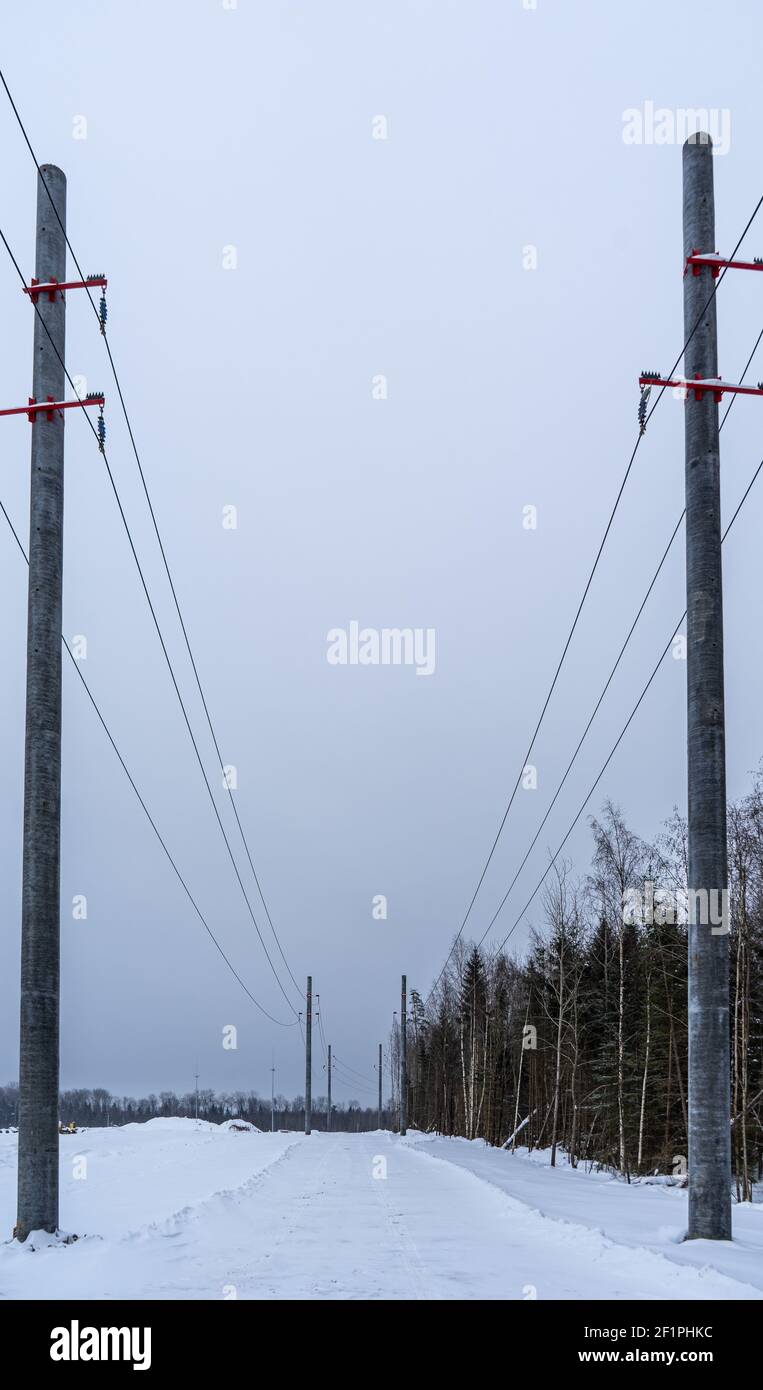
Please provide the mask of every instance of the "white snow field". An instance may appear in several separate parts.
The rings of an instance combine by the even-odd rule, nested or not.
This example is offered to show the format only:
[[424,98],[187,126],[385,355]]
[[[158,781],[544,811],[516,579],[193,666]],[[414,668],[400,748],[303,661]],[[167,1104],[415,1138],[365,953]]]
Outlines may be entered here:
[[[61,1136],[62,1226],[80,1237],[67,1245],[47,1237],[0,1244],[0,1297],[30,1299],[606,1299],[763,1299],[763,1205],[735,1208],[733,1243],[681,1242],[686,1220],[686,1193],[672,1186],[633,1184],[566,1166],[550,1169],[547,1155],[510,1154],[473,1142],[413,1134],[404,1139],[382,1131],[365,1134],[261,1134],[177,1118]],[[15,1216],[16,1135],[2,1134],[0,1138],[0,1231],[10,1234]]]

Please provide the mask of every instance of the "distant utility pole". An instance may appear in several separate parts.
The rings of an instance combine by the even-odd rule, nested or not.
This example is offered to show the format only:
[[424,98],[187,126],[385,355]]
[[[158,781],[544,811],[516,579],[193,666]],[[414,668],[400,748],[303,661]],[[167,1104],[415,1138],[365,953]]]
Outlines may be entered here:
[[312,977],[308,975],[307,980],[306,1005],[306,1024],[305,1043],[306,1065],[305,1104],[305,1135],[311,1135],[311,1090],[312,1076],[311,1072],[312,1066]]
[[[35,414],[32,422],[22,893],[18,1187],[16,1236],[23,1241],[33,1229],[55,1232],[58,1227],[60,953],[60,850],[64,416],[60,411]],[[35,276],[38,282],[66,281],[66,178],[59,168],[44,164],[37,180],[36,244]],[[33,394],[35,401],[62,400],[64,391],[65,315],[64,293],[40,294],[34,325],[33,358]]]
[[381,1131],[382,1125],[382,1098],[383,1080],[382,1063],[383,1059],[382,1054],[382,1044],[380,1043],[378,1049],[378,1127]]
[[272,1055],[271,1078],[271,1133],[274,1133],[274,1079],[275,1075],[274,1054]]
[[401,988],[400,1046],[401,1051],[400,1064],[400,1112],[399,1131],[401,1135],[405,1135],[407,1131],[407,1070],[406,1047],[407,995],[407,978],[403,974]]
[[331,1098],[332,1078],[332,1051],[331,1044],[328,1044],[328,1099],[327,1122],[327,1133],[331,1128],[331,1124],[332,1102]]
[[[698,400],[689,389],[685,406],[688,758],[688,869],[689,903],[688,1013],[689,1025],[688,1102],[689,1238],[731,1239],[731,1182],[727,916],[722,908],[723,928],[710,924],[727,891],[725,735],[718,403],[708,390]],[[685,255],[715,252],[713,157],[709,135],[690,136],[683,147],[683,226]],[[716,306],[711,268],[687,267],[684,279],[684,323],[686,346],[684,378],[718,378]]]
[[195,1118],[198,1123],[198,1110],[199,1092],[198,1085],[199,1075],[197,1070],[194,1075],[195,1075]]
[[[396,1009],[393,1013],[393,1021],[389,1052],[390,1079],[391,1091],[391,1109],[393,1117],[397,1109],[399,1125],[399,1037],[397,1023],[397,1012]],[[397,1056],[394,1054],[397,1049]]]

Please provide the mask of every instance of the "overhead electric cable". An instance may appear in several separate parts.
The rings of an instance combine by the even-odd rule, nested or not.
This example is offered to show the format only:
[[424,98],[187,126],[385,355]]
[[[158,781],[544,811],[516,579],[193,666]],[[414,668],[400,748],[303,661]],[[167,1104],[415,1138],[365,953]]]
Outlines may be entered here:
[[[105,325],[89,289],[85,286],[88,299],[98,322],[114,380],[139,474],[187,651],[202,704],[242,842],[270,928],[282,959],[299,997],[303,999],[303,993],[290,967],[270,913],[231,788],[225,780],[225,767],[203,687],[183,616],[142,464]],[[2,70],[0,78],[30,154],[46,192],[82,281],[86,279],[62,221],[55,202],[51,196],[40,165]]]
[[[501,951],[524,916],[577,824],[635,716],[656,676],[663,661],[673,643],[675,635],[686,617],[685,609],[678,621],[671,630],[671,636],[662,651],[625,724],[560,843],[545,870],[509,931],[497,949]],[[763,459],[760,460],[722,536],[722,543],[725,541],[751,491],[763,467]],[[496,913],[491,924],[496,920]]]
[[[233,965],[208,923],[191,892],[166,843],[143,797],[128,768],[95,698],[76,659],[72,653],[62,633],[62,644],[70,659],[91,704],[118,760],[161,847],[197,916],[231,972],[250,1000],[265,1017],[280,1027],[294,1027],[294,1023],[281,1021],[270,1014],[251,992]],[[15,542],[28,566],[28,557],[18,533],[4,504],[0,499],[0,508]]]
[[[155,627],[165,659],[212,807],[246,905],[271,970],[289,1008],[296,1014],[273,963],[257,922],[216,803],[193,731],[146,581],[103,442],[99,438],[98,431],[85,411],[82,412],[103,458],[107,473]],[[37,304],[33,302],[32,306],[51,344],[77,400],[81,400],[70,374],[40,312]],[[23,273],[1,227],[0,236],[22,284],[26,284]]]
[[[632,623],[581,736],[550,803],[523,858],[496,911],[477,945],[482,945],[515,885],[535,845],[564,786],[622,659],[685,517],[685,507],[680,515]],[[763,328],[759,333],[739,380],[743,382],[763,336]],[[719,426],[719,434],[737,397],[733,395],[730,399]]]
[[[521,782],[526,767],[555,689],[603,552],[648,422],[662,399],[667,386],[663,385],[645,417],[631,453],[582,594],[538,718],[497,831],[463,919],[440,971],[428,993],[427,998],[434,992],[464,931],[500,839]],[[712,290],[669,372],[668,377],[675,371],[727,272],[725,267],[718,278],[714,279]],[[763,195],[761,195],[728,260],[732,261],[763,204]]]

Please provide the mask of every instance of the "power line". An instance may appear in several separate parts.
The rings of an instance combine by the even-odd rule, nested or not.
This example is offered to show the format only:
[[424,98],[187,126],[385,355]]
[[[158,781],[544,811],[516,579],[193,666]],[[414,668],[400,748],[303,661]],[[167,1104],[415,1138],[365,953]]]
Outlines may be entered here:
[[[184,640],[198,690],[239,832],[266,916],[285,967],[301,1000],[303,995],[286,957],[268,907],[231,788],[225,779],[225,767],[183,616],[152,501],[106,330],[90,290],[85,286],[88,300],[98,321],[145,496]],[[0,71],[1,81],[54,213],[64,234],[66,243],[82,281],[86,279],[50,192],[28,135],[3,73]]]
[[335,1058],[336,1064],[353,1079],[368,1085],[371,1079],[368,1075],[364,1075],[355,1069],[346,1064],[340,1058]]
[[[354,1078],[358,1077],[367,1090],[370,1078],[361,1074],[337,1057],[336,1053],[332,1051],[332,1067],[335,1074],[348,1088],[362,1089]],[[327,1061],[327,1043],[323,1025],[323,1015],[325,1011],[322,1002],[317,1013],[319,1034],[326,1059]],[[374,1093],[369,1089],[369,1095]]]
[[374,1091],[372,1087],[368,1085],[368,1079],[366,1083],[360,1084],[351,1077],[345,1074],[339,1068],[334,1068],[334,1076],[351,1092],[358,1092],[370,1095],[374,1095]]
[[316,1013],[318,1028],[319,1039],[324,1055],[324,1063],[327,1063],[327,1045],[323,1029],[320,1004],[320,995],[317,993],[318,1006]]
[[[596,572],[647,425],[668,387],[663,386],[647,414],[630,456],[591,569],[531,738],[493,842],[464,917],[440,971],[427,996],[428,999],[436,988],[463,933],[495,852],[522,779],[523,774],[555,689]],[[712,290],[668,374],[670,377],[679,364],[707,309],[714,299],[726,272],[725,268],[714,282]],[[733,259],[763,203],[763,195],[761,195],[729,258]]]
[[368,1081],[369,1079],[368,1075],[360,1073],[358,1070],[346,1064],[339,1058],[335,1058],[339,1064],[343,1066],[345,1070],[355,1074],[359,1078],[357,1079]]
[[[232,850],[228,836],[219,813],[190,721],[148,587],[105,449],[91,420],[85,412],[85,418],[102,455],[108,476],[143,589],[165,659],[212,807],[246,905],[271,970],[285,1000],[292,1013],[296,1013],[274,966],[258,924]],[[63,359],[51,337],[46,324],[39,311],[37,304],[33,303],[33,307],[63,369],[70,386],[79,401],[79,396]],[[4,233],[0,227],[0,236],[23,285],[27,283]]]
[[[294,1023],[284,1022],[272,1016],[254,996],[235,969],[204,916],[189,888],[150,812],[146,803],[126,764],[99,706],[62,633],[62,642],[102,727],[163,851],[201,923],[236,980],[258,1010],[273,1023],[282,1027],[294,1027]],[[0,508],[18,548],[27,566],[29,562],[23,544],[4,504],[0,498]]]
[[[685,517],[685,507],[681,513],[631,625],[574,752],[556,789],[553,797],[523,858],[497,909],[477,944],[478,949],[487,937],[517,881],[544,827],[563,788],[628,646]],[[763,336],[763,328],[758,336],[740,377],[740,382],[743,382]],[[737,397],[732,395],[719,425],[720,432]]]
[[[325,1061],[327,1062],[327,1049],[328,1045],[323,1024],[323,1006],[321,1005],[317,1012],[318,1030]],[[353,1070],[342,1063],[333,1051],[332,1054],[332,1062],[335,1072],[339,1067],[344,1073]],[[337,1073],[345,1082],[345,1084],[350,1084],[348,1078],[341,1075],[341,1070]]]
[[[628,718],[597,776],[588,791],[580,807],[548,865],[512,926],[498,947],[500,952],[520,922],[537,894],[576,825],[634,718],[654,680],[667,652],[671,648],[675,634],[686,617],[686,609],[671,630],[671,636],[662,651],[657,662]],[[763,468],[763,459],[760,460],[722,536],[722,543],[725,541],[756,481]]]
[[349,1064],[344,1064],[341,1059],[335,1058],[339,1066],[342,1066],[345,1071],[353,1075],[363,1082],[368,1083],[370,1079],[369,1075],[364,1075],[355,1069],[349,1066]]

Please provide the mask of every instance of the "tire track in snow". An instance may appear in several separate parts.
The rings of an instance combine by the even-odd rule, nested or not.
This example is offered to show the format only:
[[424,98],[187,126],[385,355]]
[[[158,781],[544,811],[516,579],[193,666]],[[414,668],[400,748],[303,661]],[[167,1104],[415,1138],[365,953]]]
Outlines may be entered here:
[[[416,1291],[415,1296],[417,1300],[427,1300],[432,1297],[426,1274],[426,1268],[420,1253],[401,1212],[392,1210],[387,1188],[388,1178],[376,1179],[371,1175],[375,1196],[382,1207],[389,1226],[393,1233],[397,1247],[409,1276],[409,1281]],[[388,1147],[392,1149],[390,1135],[385,1135]]]
[[[299,1234],[299,1223],[293,1221],[271,1244],[269,1248],[255,1257],[255,1265],[246,1264],[245,1268],[239,1276],[239,1282],[250,1282],[256,1278],[256,1269],[261,1266],[265,1267],[275,1263],[274,1256]],[[313,1175],[317,1184],[324,1178],[330,1151],[326,1149],[322,1153],[316,1170]],[[319,1187],[316,1193],[303,1189],[299,1194],[298,1201],[303,1205],[324,1190]],[[276,1283],[270,1283],[267,1290],[274,1299],[278,1297]],[[285,1156],[290,1156],[302,1149],[292,1145]]]

